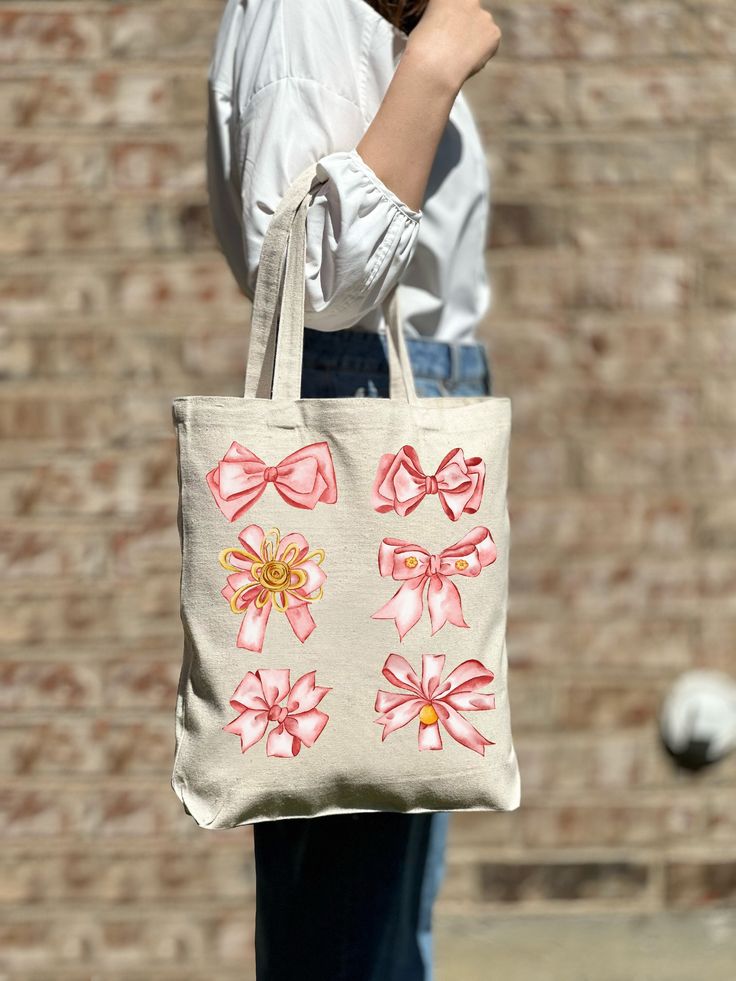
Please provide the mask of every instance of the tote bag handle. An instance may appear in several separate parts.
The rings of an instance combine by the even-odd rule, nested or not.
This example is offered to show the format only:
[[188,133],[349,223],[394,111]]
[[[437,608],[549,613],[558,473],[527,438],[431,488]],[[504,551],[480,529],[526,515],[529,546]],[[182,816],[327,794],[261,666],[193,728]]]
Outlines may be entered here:
[[[301,397],[301,384],[304,328],[306,241],[306,220],[312,185],[317,177],[316,164],[311,164],[291,184],[272,217],[262,245],[253,304],[250,339],[243,397],[297,400]],[[417,398],[408,351],[401,324],[397,284],[381,304],[388,328],[386,332],[390,398],[414,404]]]

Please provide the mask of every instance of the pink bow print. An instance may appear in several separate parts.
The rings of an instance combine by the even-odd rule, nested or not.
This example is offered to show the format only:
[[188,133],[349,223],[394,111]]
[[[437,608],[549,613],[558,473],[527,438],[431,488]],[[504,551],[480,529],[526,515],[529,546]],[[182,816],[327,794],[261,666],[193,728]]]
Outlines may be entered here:
[[443,748],[440,725],[460,744],[484,756],[486,746],[494,745],[467,721],[459,712],[487,710],[495,709],[495,694],[477,691],[494,680],[493,673],[477,660],[469,660],[462,663],[449,674],[443,683],[441,677],[445,662],[445,654],[422,654],[422,675],[420,680],[408,661],[402,656],[392,653],[387,659],[381,673],[389,682],[406,693],[402,694],[378,690],[374,709],[382,715],[376,722],[383,726],[382,741],[389,735],[419,717],[418,745],[420,750],[439,750]]
[[403,583],[388,603],[371,616],[375,619],[394,619],[401,640],[420,619],[423,611],[424,588],[427,584],[427,599],[433,635],[448,621],[458,627],[469,627],[463,617],[461,599],[457,587],[449,579],[453,576],[477,577],[485,567],[494,562],[498,554],[489,529],[479,526],[473,529],[458,542],[436,555],[431,554],[424,548],[399,539],[385,538],[379,547],[378,562],[381,575]]
[[308,605],[321,599],[326,575],[319,565],[324,560],[324,552],[321,548],[310,552],[306,539],[300,533],[291,533],[282,538],[277,528],[265,533],[259,525],[252,524],[245,528],[238,537],[243,547],[225,548],[220,555],[220,564],[232,574],[227,577],[227,584],[221,591],[234,613],[244,613],[236,642],[237,646],[255,652],[262,652],[266,627],[272,608],[284,613],[299,641],[304,642],[316,626]]
[[311,749],[330,717],[316,707],[331,689],[314,685],[316,671],[305,674],[290,688],[290,669],[264,669],[246,674],[231,697],[230,704],[240,715],[221,728],[241,738],[241,751],[245,752],[262,738],[270,722],[277,723],[269,733],[266,745],[266,754],[270,757],[292,758],[298,755],[302,744]]
[[461,448],[455,448],[445,456],[434,475],[426,475],[422,470],[416,450],[411,446],[405,445],[395,454],[384,454],[380,459],[372,493],[372,503],[375,510],[381,513],[393,510],[403,518],[413,512],[427,494],[436,494],[445,513],[451,520],[457,521],[462,513],[475,513],[479,508],[483,492],[485,476],[485,465],[480,457],[466,458]]
[[282,499],[292,506],[304,509],[313,509],[318,502],[331,504],[337,501],[336,481],[331,454],[326,442],[310,444],[287,456],[277,466],[269,466],[249,449],[234,441],[223,458],[214,469],[207,473],[206,480],[221,512],[231,521],[252,507],[264,492],[268,484],[272,483]]

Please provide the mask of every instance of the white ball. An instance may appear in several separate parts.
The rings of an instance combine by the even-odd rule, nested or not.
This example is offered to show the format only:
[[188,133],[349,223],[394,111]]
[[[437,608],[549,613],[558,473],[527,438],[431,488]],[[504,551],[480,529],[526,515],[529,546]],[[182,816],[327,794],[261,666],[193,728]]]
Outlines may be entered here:
[[712,671],[691,671],[681,675],[665,698],[660,714],[660,730],[665,746],[678,763],[685,768],[697,770],[716,762],[736,748],[736,682],[726,674]]

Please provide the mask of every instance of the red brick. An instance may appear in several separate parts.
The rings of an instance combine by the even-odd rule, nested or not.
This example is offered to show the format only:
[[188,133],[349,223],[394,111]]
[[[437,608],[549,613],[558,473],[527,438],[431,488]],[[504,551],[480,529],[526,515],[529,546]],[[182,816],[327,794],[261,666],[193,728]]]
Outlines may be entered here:
[[103,682],[107,697],[107,704],[111,707],[148,708],[170,709],[173,714],[180,666],[176,657],[160,662],[149,660],[128,662],[117,659],[105,668]]
[[656,617],[644,610],[638,614],[612,618],[603,622],[597,619],[541,618],[533,616],[510,617],[508,627],[508,650],[513,666],[519,670],[544,670],[551,666],[551,651],[554,657],[554,664],[572,665],[582,668],[606,668],[618,672],[640,669],[670,671],[685,670],[690,663],[697,644],[698,633],[695,620],[676,614],[670,618]]
[[[652,729],[645,733],[641,729],[619,730],[614,736],[608,731],[599,729],[537,733],[519,733],[515,741],[521,767],[524,775],[523,786],[524,807],[549,804],[560,795],[577,806],[597,806],[599,801],[611,796],[620,804],[622,795],[633,804],[639,799],[641,790],[668,786],[672,775],[671,764],[660,743],[657,733]],[[591,831],[596,843],[596,829],[593,823]]]
[[245,324],[249,304],[236,285],[231,275],[221,261],[180,261],[175,264],[153,266],[150,262],[126,268],[117,277],[115,295],[116,302],[125,313],[135,314],[156,312],[169,313],[173,311],[182,312],[189,306],[203,304],[214,309],[229,307],[234,310],[239,307]]
[[72,713],[64,712],[43,723],[32,721],[11,725],[10,718],[0,730],[0,768],[4,773],[20,776],[36,776],[57,777],[62,774],[76,775],[94,773],[115,777],[124,775],[142,777],[155,774],[168,776],[173,759],[173,741],[174,729],[173,712],[136,721],[116,720],[113,714],[95,718],[75,718]]
[[661,173],[666,170],[669,185],[675,188],[697,184],[699,173],[698,142],[690,136],[676,136],[667,131],[650,132],[642,137],[628,127],[617,136],[591,134],[586,139],[566,140],[561,181],[568,187],[640,186],[661,191]]
[[6,209],[0,216],[3,226],[0,248],[4,254],[38,255],[52,253],[92,253],[103,248],[110,247],[113,241],[110,232],[111,206],[87,206],[78,204],[74,206],[51,207],[47,205],[43,207],[18,206]]
[[588,65],[584,71],[576,70],[572,77],[572,100],[578,119],[582,124],[591,126],[650,125],[657,127],[690,123],[701,125],[708,123],[720,125],[736,120],[736,108],[731,97],[735,78],[733,66],[726,63],[704,61],[696,65],[690,64],[674,67],[646,66],[621,66],[592,69]]
[[699,325],[692,343],[698,356],[698,368],[702,371],[703,367],[707,367],[709,372],[715,372],[731,369],[736,361],[736,314],[730,310],[722,313],[713,313]]
[[664,486],[674,489],[690,486],[702,475],[712,477],[713,466],[715,462],[723,471],[725,480],[731,468],[736,474],[736,453],[720,442],[703,447],[701,431],[692,436],[674,429],[666,430],[660,427],[639,425],[636,440],[632,439],[630,429],[608,429],[603,440],[599,434],[577,436],[576,455],[584,485],[592,487],[630,489],[646,487],[660,489]]
[[705,236],[711,241],[724,238],[728,231],[714,214],[709,221],[701,213],[701,203],[692,199],[691,195],[679,193],[642,198],[641,194],[632,200],[630,195],[621,196],[617,194],[603,198],[597,192],[592,196],[579,196],[566,211],[565,233],[561,240],[575,246],[590,251],[608,247],[628,249],[658,249],[689,248],[702,226],[706,226]]
[[482,896],[487,901],[503,903],[530,902],[543,900],[564,901],[613,901],[630,902],[642,897],[647,891],[651,873],[646,865],[633,862],[574,863],[536,864],[512,864],[490,863],[481,865]]
[[689,908],[713,905],[731,905],[736,897],[736,861],[721,860],[717,862],[703,861],[682,861],[669,863],[665,870],[665,896],[667,904],[680,908]]
[[[494,16],[503,29],[503,56],[527,60],[554,58],[584,60],[631,59],[649,56],[690,56],[713,51],[729,50],[723,34],[729,35],[732,21],[727,8],[719,4],[708,4],[703,12],[689,9],[675,0],[657,0],[657,2],[634,2],[623,5],[601,1],[593,5],[580,2],[549,6],[535,2],[494,6]],[[709,29],[704,31],[704,20]]]
[[589,805],[585,802],[578,803],[538,804],[522,808],[519,813],[521,844],[529,848],[572,848],[614,846],[620,849],[673,845],[679,841],[687,842],[704,833],[702,808],[696,801],[685,804],[663,799],[655,802],[639,802]]
[[717,310],[733,311],[736,301],[736,288],[733,275],[734,256],[733,252],[730,256],[726,255],[710,256],[706,259],[704,274],[704,288],[707,305]]
[[18,139],[0,141],[0,178],[6,191],[87,190],[101,187],[105,181],[106,163],[105,148],[97,142],[75,141],[66,141],[60,145],[56,140],[25,140]]
[[640,556],[636,553],[622,553],[564,560],[548,555],[542,560],[517,554],[511,571],[512,581],[511,592],[516,616],[523,608],[527,616],[544,610],[559,612],[564,609],[568,616],[613,618],[647,612],[651,615],[677,616],[697,613],[699,602],[699,573],[694,564],[685,562],[674,563],[670,557]]
[[710,137],[706,144],[706,157],[707,177],[711,183],[732,187],[736,186],[736,138],[728,135],[717,134]]
[[94,516],[135,516],[150,499],[161,499],[170,502],[176,491],[176,475],[172,470],[172,462],[175,458],[175,437],[172,431],[161,441],[126,452],[107,448],[92,455],[82,453],[46,454],[38,450],[17,461],[16,466],[0,473],[0,487],[5,492],[0,497],[7,502],[7,513],[23,517]]
[[6,711],[30,708],[40,709],[79,708],[91,706],[97,703],[100,689],[98,668],[91,664],[59,662],[38,662],[29,660],[24,662],[2,661],[0,665],[2,700]]
[[137,71],[123,72],[106,68],[68,69],[63,72],[24,75],[6,84],[11,123],[22,129],[44,129],[70,124],[78,128],[99,127],[157,126],[172,121],[171,82],[165,75]]
[[99,14],[88,11],[77,13],[64,11],[57,13],[41,10],[14,9],[10,3],[6,9],[0,13],[0,62],[28,62],[36,64],[40,61],[78,61],[99,57],[103,50],[103,21]]
[[119,191],[165,191],[201,190],[205,177],[205,162],[201,147],[186,141],[171,139],[165,141],[157,140],[129,140],[113,143],[109,152],[111,179]]
[[534,129],[543,129],[561,124],[570,117],[564,72],[556,65],[533,66],[528,64],[521,66],[499,61],[494,67],[493,74],[484,78],[480,73],[472,78],[465,89],[476,111],[479,129],[487,143],[491,143],[499,127],[520,125]]
[[117,58],[145,59],[185,61],[195,59],[199,62],[209,58],[217,27],[219,11],[210,3],[180,7],[176,4],[154,4],[137,2],[123,4],[115,3],[108,19],[109,40],[111,54]]
[[577,554],[626,547],[654,548],[678,553],[693,542],[693,521],[692,508],[684,497],[668,497],[660,499],[642,495],[602,494],[595,496],[589,492],[582,495],[568,493],[564,495],[526,496],[511,503],[509,510],[517,548],[528,549],[565,550],[565,556],[573,549]]
[[736,619],[731,611],[727,609],[718,614],[704,618],[698,625],[697,637],[694,643],[693,663],[696,667],[715,670],[720,670],[730,674],[733,668],[733,652],[736,641]]
[[251,897],[252,891],[244,873],[246,863],[238,862],[240,848],[196,849],[190,846],[187,850],[161,846],[154,853],[102,851],[98,848],[78,848],[62,853],[44,853],[40,848],[26,854],[6,856],[4,863],[2,899],[4,903],[61,902],[73,900],[100,901],[108,903],[132,904],[141,902],[215,898],[240,898],[243,902]]

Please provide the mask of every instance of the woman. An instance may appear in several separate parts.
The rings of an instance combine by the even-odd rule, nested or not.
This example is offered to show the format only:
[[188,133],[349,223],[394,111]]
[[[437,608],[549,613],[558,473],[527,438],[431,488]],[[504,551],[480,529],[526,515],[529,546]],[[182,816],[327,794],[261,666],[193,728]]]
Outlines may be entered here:
[[[252,299],[261,245],[269,220],[288,185],[309,163],[318,161],[322,183],[308,209],[303,397],[387,396],[388,384],[381,302],[400,279],[400,302],[419,395],[490,395],[490,379],[484,349],[475,340],[475,329],[491,301],[484,263],[488,210],[488,183],[484,152],[461,88],[496,53],[501,33],[477,0],[228,0],[209,73],[208,178],[211,210],[218,240],[241,288]],[[254,828],[257,887],[256,952],[258,981],[379,981],[418,981],[431,975],[430,917],[441,875],[448,815],[365,814],[259,823]]]

